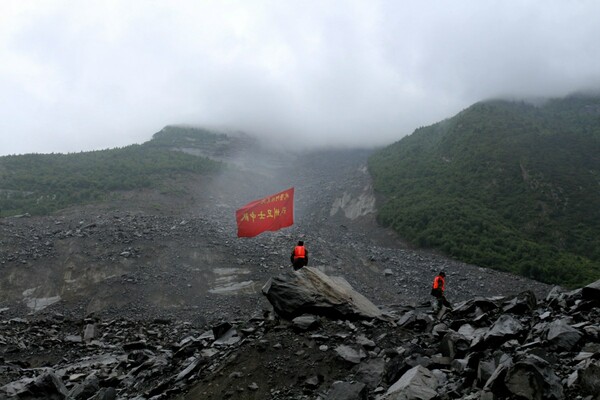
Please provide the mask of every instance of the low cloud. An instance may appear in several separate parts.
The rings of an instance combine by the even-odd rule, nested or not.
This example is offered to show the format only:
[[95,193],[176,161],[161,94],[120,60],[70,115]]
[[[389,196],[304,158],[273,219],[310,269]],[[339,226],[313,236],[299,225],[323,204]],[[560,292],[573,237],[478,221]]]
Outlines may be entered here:
[[475,102],[492,97],[532,97],[561,96],[580,90],[600,88],[600,26],[597,22],[600,6],[596,1],[463,2],[381,1],[284,2],[276,1],[230,2],[208,1],[150,2],[140,1],[121,2],[23,1],[0,4],[0,125],[0,155],[36,152],[70,152],[121,146],[143,142],[168,123],[226,127],[252,132],[275,144],[294,146],[369,146],[389,144],[417,128],[446,118]]

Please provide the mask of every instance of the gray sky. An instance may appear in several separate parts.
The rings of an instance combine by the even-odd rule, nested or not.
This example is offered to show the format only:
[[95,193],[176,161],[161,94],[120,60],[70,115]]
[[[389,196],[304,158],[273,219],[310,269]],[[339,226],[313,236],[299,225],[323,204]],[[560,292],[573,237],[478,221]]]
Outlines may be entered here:
[[475,102],[492,97],[534,97],[561,96],[584,89],[600,89],[600,1],[592,0],[353,1],[282,1],[201,1],[195,0],[59,1],[0,0],[0,155],[29,153],[73,152],[143,143],[168,123],[226,127],[252,132],[280,145],[385,145],[417,129],[451,116]]

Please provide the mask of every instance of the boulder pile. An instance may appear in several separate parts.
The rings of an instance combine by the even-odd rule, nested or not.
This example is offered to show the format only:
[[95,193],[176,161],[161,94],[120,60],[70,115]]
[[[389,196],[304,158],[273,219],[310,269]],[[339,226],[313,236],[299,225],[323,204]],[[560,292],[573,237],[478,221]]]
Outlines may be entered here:
[[[578,290],[567,292],[556,287],[540,300],[531,291],[505,297],[473,298],[455,305],[454,310],[437,319],[427,304],[416,306],[373,306],[356,297],[352,288],[343,282],[344,294],[369,308],[373,315],[361,314],[344,302],[336,290],[322,291],[326,284],[333,288],[339,280],[307,269],[275,276],[263,290],[270,302],[277,288],[288,287],[291,295],[277,295],[274,309],[242,320],[226,321],[210,326],[196,326],[189,322],[161,319],[138,321],[123,319],[104,320],[92,317],[76,321],[55,313],[3,320],[0,331],[0,398],[57,399],[320,399],[440,400],[446,399],[495,400],[505,399],[600,400],[600,281]],[[307,303],[291,292],[302,293],[304,300],[312,299],[321,306],[300,312]]]

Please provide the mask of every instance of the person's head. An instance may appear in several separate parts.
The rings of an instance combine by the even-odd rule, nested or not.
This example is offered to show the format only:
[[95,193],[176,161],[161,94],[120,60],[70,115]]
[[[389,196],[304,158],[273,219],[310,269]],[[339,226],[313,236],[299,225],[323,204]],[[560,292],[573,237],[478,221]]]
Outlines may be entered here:
[[439,272],[439,276],[445,277],[446,276],[445,271],[443,271],[443,270]]
[[298,246],[303,246],[304,244],[305,243],[301,240],[298,241]]

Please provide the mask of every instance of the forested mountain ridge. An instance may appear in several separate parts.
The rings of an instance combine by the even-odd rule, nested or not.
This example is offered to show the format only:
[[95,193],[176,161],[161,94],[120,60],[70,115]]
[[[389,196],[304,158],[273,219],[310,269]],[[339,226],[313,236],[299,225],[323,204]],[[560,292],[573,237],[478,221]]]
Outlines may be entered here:
[[548,101],[538,106],[523,102],[491,101],[477,103],[453,117],[428,127],[419,128],[413,134],[371,155],[369,169],[373,177],[375,190],[385,199],[379,208],[379,220],[420,246],[436,248],[457,259],[501,270],[519,273],[538,280],[575,286],[598,279],[600,272],[600,97],[574,96]]
[[202,129],[169,126],[154,135],[152,140],[140,145],[132,145],[120,148],[65,154],[35,154],[15,155],[0,157],[0,217],[27,213],[33,215],[43,215],[73,205],[102,200],[119,191],[159,187],[167,180],[179,174],[194,173],[209,174],[223,167],[221,163],[205,157],[200,157],[173,150],[184,147],[187,149],[198,148],[218,154],[230,139],[227,135]]

